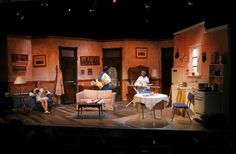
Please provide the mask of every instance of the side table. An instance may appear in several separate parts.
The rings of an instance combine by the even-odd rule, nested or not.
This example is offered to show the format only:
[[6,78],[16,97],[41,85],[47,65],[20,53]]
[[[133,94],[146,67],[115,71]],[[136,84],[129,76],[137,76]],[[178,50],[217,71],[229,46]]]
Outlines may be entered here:
[[[14,107],[12,108],[16,109],[20,108],[21,109],[26,110],[26,109],[30,102],[29,101],[29,94],[27,93],[16,93],[12,95],[13,101],[13,105]],[[31,111],[31,106],[30,109]]]

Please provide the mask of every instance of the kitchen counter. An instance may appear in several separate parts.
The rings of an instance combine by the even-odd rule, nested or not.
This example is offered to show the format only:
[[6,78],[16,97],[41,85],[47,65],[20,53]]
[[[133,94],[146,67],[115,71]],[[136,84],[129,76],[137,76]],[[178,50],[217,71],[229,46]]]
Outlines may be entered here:
[[217,94],[217,93],[221,94],[223,92],[221,91],[215,91],[203,90],[197,90],[200,92],[204,93],[208,93],[212,94],[210,93],[215,94],[213,93]]

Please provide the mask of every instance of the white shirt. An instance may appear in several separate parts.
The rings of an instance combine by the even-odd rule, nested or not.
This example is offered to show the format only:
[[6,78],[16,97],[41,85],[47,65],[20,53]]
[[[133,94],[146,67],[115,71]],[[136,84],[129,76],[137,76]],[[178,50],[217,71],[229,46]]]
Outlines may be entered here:
[[149,82],[150,82],[148,77],[147,76],[143,77],[144,76],[140,76],[136,81],[134,85],[136,86],[140,86],[149,84]]

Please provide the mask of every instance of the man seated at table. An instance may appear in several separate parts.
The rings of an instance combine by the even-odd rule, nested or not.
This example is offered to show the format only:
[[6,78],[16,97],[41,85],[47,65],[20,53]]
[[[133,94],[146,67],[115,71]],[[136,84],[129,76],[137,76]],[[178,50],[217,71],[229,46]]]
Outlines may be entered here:
[[150,83],[149,79],[146,75],[146,72],[145,71],[141,71],[141,76],[139,76],[139,77],[136,81],[134,85],[135,86],[136,86],[139,93],[150,93],[150,88],[148,86],[149,82]]

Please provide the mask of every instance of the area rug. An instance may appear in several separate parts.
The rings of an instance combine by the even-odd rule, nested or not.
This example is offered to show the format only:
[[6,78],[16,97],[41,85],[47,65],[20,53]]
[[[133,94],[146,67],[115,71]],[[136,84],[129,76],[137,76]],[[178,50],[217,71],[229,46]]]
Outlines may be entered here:
[[99,117],[98,110],[97,112],[93,111],[87,112],[88,111],[84,111],[83,114],[78,115],[78,112],[75,112],[66,117],[74,119],[107,119],[109,116],[110,115],[104,112]]
[[134,128],[162,128],[168,125],[169,124],[167,120],[163,119],[155,119],[151,117],[146,117],[143,119],[137,114],[135,115],[133,115],[120,118],[114,119],[113,120],[119,123],[121,123],[129,127]]
[[125,124],[131,127],[138,128],[162,128],[168,125],[168,121],[160,119],[140,119],[134,118],[136,119],[132,119],[128,120],[124,123],[127,123]]

